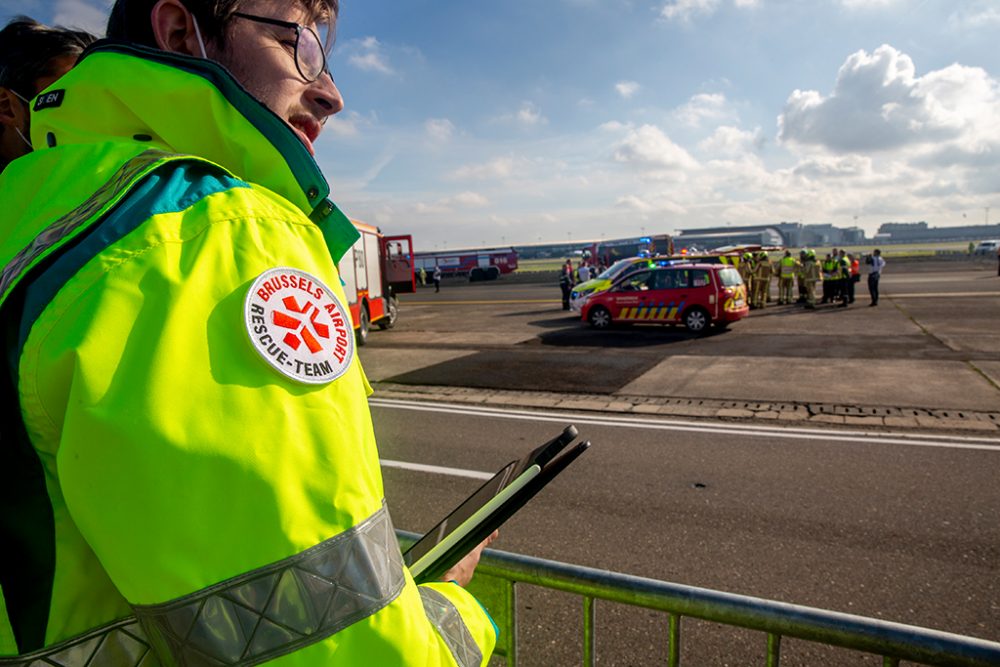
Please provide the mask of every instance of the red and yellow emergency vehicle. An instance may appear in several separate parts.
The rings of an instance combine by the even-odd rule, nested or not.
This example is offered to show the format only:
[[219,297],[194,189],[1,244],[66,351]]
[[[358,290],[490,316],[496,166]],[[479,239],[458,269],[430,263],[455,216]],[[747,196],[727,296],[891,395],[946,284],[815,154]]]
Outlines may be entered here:
[[358,221],[352,221],[360,234],[359,238],[341,260],[338,266],[348,301],[358,344],[365,345],[372,323],[384,330],[393,327],[398,316],[398,294],[416,292],[416,282],[414,270],[412,235],[383,236],[378,228]]

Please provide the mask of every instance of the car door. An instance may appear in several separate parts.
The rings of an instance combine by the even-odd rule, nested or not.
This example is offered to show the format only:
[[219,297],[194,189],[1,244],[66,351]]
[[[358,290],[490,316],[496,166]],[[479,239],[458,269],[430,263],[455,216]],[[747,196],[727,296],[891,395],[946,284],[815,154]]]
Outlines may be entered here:
[[659,271],[655,283],[655,300],[651,305],[649,320],[661,323],[676,323],[680,319],[683,312],[688,298],[689,286],[689,270],[685,268],[672,268]]
[[650,291],[650,284],[654,275],[653,271],[646,270],[633,273],[622,279],[613,289],[612,296],[610,300],[612,319],[616,321],[629,322],[637,321],[641,312],[645,310]]

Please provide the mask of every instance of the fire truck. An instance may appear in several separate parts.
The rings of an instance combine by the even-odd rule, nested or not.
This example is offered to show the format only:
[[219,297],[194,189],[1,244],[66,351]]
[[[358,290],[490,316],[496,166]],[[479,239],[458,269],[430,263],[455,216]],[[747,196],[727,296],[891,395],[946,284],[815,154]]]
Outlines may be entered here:
[[342,258],[338,266],[348,301],[358,345],[365,345],[372,325],[385,329],[393,328],[398,317],[398,299],[396,295],[416,292],[412,239],[411,235],[383,236],[378,228],[356,221],[352,221],[361,236]]
[[472,282],[479,281],[494,280],[517,269],[518,263],[518,255],[515,249],[509,247],[431,252],[419,252],[415,254],[416,269],[423,268],[429,276],[437,266],[444,277],[449,277],[467,275]]

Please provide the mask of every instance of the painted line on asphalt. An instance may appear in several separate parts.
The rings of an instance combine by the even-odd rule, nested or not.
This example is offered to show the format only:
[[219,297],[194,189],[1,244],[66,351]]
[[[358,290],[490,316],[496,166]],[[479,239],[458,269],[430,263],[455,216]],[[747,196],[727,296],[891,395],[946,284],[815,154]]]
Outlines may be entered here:
[[928,293],[899,293],[883,292],[879,298],[899,299],[914,298],[942,298],[953,297],[957,298],[980,297],[1000,297],[1000,292],[992,292],[983,291],[979,292],[950,292]]
[[748,436],[753,437],[847,442],[858,444],[888,444],[949,449],[964,449],[1000,452],[1000,438],[944,435],[828,429],[824,430],[792,427],[773,427],[644,418],[618,417],[596,417],[589,414],[486,408],[457,404],[432,404],[416,401],[371,398],[368,402],[374,407],[517,420],[583,424],[601,426]]
[[522,299],[520,300],[447,300],[425,301],[401,301],[405,305],[481,305],[504,304],[537,304],[541,303],[552,304],[559,304],[562,302],[557,299]]
[[383,467],[394,468],[420,472],[470,478],[484,481],[491,479],[496,473],[483,472],[431,465],[406,462],[385,459],[381,459],[380,462]]

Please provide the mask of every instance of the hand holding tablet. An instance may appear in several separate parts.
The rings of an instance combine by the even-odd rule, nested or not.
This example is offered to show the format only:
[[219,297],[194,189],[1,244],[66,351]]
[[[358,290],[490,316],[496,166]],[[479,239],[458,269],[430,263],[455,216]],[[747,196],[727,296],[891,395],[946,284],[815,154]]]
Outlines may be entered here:
[[557,459],[558,454],[576,438],[578,430],[571,425],[555,438],[534,450],[518,461],[511,461],[403,554],[404,561],[417,583],[433,580],[447,572],[495,531],[504,522],[590,446],[589,442],[580,442]]

